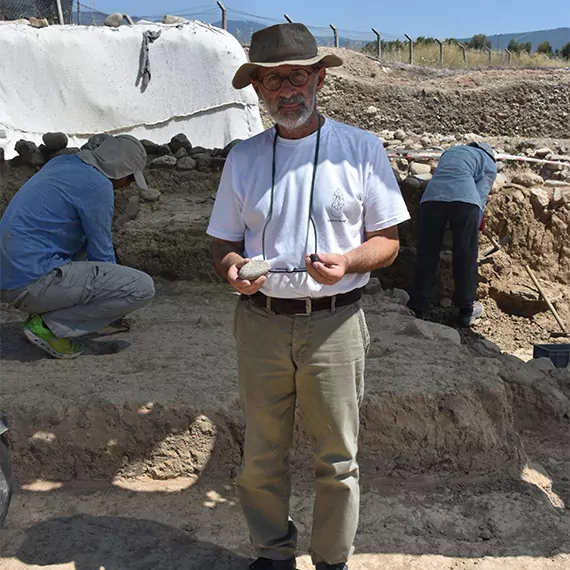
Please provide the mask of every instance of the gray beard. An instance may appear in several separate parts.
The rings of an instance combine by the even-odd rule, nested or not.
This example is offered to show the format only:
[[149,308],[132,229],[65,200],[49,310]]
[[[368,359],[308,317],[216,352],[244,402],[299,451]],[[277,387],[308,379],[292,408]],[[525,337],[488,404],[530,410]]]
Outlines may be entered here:
[[316,87],[314,92],[310,94],[308,100],[303,100],[303,105],[293,111],[283,111],[279,109],[278,103],[271,105],[264,99],[262,100],[267,111],[271,118],[280,126],[288,130],[293,130],[301,127],[310,119],[316,105]]

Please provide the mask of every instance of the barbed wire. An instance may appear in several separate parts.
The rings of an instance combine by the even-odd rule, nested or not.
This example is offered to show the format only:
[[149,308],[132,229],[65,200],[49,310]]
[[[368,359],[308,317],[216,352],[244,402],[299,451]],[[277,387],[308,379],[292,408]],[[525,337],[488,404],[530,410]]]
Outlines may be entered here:
[[[59,16],[57,4],[54,0],[0,0],[0,20],[13,20],[34,17],[40,19],[47,19],[49,23],[59,23]],[[62,11],[65,23],[72,23],[71,14],[74,0],[61,0]]]
[[[59,22],[56,0],[0,0],[0,20],[10,20],[29,17],[46,18],[51,25]],[[285,22],[285,13],[281,16],[255,14],[232,6],[224,1],[225,14],[228,21],[245,21],[244,29],[235,31],[235,24],[229,28],[240,41],[249,41],[250,35],[260,27]],[[183,17],[192,20],[200,20],[207,23],[219,25],[223,14],[215,1],[211,0],[210,3],[146,15],[130,14],[135,20],[161,21],[165,14]],[[90,25],[102,25],[108,13],[97,8],[95,0],[61,0],[65,23],[74,23]],[[357,30],[346,28],[335,28],[342,46],[362,47],[378,40],[373,30]],[[330,25],[314,25],[303,21],[321,43],[329,46],[334,43],[334,33]],[[381,30],[379,32],[383,44],[396,44],[407,42],[403,34],[388,33]],[[532,32],[528,32],[517,35],[511,34],[504,34],[517,43]],[[295,14],[287,14],[295,21]],[[418,40],[427,39],[420,36]],[[503,34],[498,34],[499,39]]]

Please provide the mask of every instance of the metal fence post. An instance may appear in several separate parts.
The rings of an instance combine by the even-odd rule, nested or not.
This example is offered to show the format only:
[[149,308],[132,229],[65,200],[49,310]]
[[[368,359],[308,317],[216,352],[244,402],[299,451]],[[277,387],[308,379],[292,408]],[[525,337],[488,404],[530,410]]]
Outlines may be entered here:
[[338,48],[339,46],[339,41],[337,28],[334,25],[330,24],[330,28],[333,30],[334,36],[334,47]]
[[377,52],[378,60],[381,61],[382,57],[382,53],[381,38],[380,33],[375,30],[375,28],[372,28],[373,33],[377,36]]
[[222,23],[221,25],[222,29],[227,30],[227,13],[226,9],[222,3],[218,0],[217,0],[217,4],[220,8],[222,13]]
[[505,50],[504,50],[508,55],[508,64],[510,67],[511,63],[511,58],[512,52],[505,48]]
[[492,51],[488,46],[484,46],[484,50],[485,48],[488,52],[488,64],[490,67],[491,63]]
[[441,67],[443,67],[444,60],[443,59],[443,43],[441,40],[437,39],[436,40],[436,41],[439,45],[439,62]]
[[413,54],[413,40],[409,35],[405,34],[404,34],[407,39],[408,39],[409,43],[409,61],[410,65],[413,65],[414,61]]
[[80,4],[79,0],[77,0],[77,25],[79,25],[81,24],[81,20],[80,16],[81,16],[80,8],[81,4]]
[[293,23],[292,19],[286,14],[284,14],[284,17],[288,23]]
[[457,43],[458,47],[459,46],[463,53],[463,66],[465,67],[467,66],[466,53],[466,46],[458,42]]
[[58,17],[60,25],[64,25],[65,24],[62,7],[61,2],[61,0],[56,0],[56,4],[58,13]]

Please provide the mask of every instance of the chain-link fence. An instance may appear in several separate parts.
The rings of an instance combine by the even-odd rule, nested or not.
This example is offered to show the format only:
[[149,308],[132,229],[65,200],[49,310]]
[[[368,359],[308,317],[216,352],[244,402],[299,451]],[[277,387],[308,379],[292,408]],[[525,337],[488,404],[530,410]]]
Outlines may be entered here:
[[[58,7],[55,0],[0,0],[0,20],[14,20],[33,17],[40,19],[46,18],[50,24],[59,23]],[[61,5],[64,21],[66,23],[72,23],[72,17],[74,0],[61,0]]]

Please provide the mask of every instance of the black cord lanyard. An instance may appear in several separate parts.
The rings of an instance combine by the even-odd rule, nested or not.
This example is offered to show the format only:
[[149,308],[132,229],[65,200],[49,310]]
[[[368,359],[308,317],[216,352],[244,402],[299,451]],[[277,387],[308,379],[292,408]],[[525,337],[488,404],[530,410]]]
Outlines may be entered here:
[[[313,166],[313,171],[311,185],[309,209],[309,216],[307,224],[307,244],[308,240],[309,226],[312,224],[314,232],[315,244],[315,254],[317,249],[317,232],[316,225],[312,216],[312,209],[319,154],[320,146],[321,124],[321,117],[319,114],[318,119],[318,125]],[[270,199],[270,205],[267,219],[263,228],[262,235],[262,252],[263,260],[266,260],[265,236],[267,227],[272,218],[273,213],[276,169],[276,148],[278,137],[278,127],[276,124],[273,145],[272,172],[272,179]],[[295,269],[291,270],[283,270],[275,269],[268,271],[275,273],[286,273],[305,272],[307,269]]]

